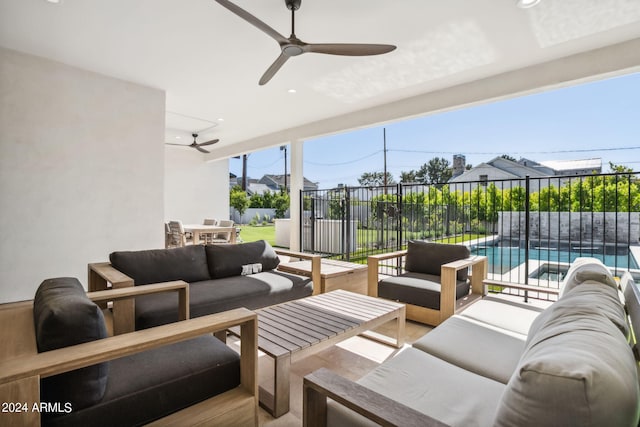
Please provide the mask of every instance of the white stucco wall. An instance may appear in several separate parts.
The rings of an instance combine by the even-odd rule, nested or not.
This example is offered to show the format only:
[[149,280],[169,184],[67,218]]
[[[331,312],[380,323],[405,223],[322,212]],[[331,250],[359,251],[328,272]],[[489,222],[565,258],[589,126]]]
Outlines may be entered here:
[[179,220],[186,224],[191,223],[201,224],[205,218],[220,219],[229,219],[229,171],[228,160],[205,162],[202,154],[195,149],[170,146],[165,147],[165,205],[164,213],[165,221],[174,220]]
[[145,87],[0,47],[0,237],[0,302],[31,299],[42,279],[60,276],[75,276],[87,287],[87,263],[107,260],[109,252],[117,250],[163,247],[164,143],[165,95],[163,91]]

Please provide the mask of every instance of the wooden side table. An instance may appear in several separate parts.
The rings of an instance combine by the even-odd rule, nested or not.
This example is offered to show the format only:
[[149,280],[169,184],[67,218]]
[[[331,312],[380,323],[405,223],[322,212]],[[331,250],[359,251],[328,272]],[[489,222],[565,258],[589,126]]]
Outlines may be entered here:
[[[365,295],[367,294],[367,266],[362,264],[357,264],[343,261],[323,259],[321,262],[321,274],[320,293],[330,292],[334,290],[341,289]],[[311,270],[311,265],[310,261],[297,261],[279,265],[278,270],[290,273],[308,275]]]

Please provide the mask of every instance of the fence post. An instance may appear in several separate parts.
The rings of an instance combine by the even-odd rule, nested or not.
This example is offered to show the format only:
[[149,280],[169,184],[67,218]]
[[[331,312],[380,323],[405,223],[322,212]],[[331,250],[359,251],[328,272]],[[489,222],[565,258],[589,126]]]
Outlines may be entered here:
[[[530,220],[529,216],[530,212],[530,176],[526,174],[525,181],[525,269],[525,277],[524,279],[526,284],[528,285],[529,280],[529,255],[530,233]],[[528,291],[525,291],[524,299],[525,303],[528,302]]]
[[[346,221],[346,227],[342,228],[346,231],[346,236],[343,235],[343,242],[345,242],[345,248],[346,250],[342,253],[346,252],[346,261],[348,262],[350,261],[351,245],[350,237],[351,233],[351,222],[350,194],[349,187],[345,185],[345,191],[344,204],[345,212],[343,216]],[[346,237],[346,243],[345,239]]]
[[299,213],[300,211],[299,226],[299,251],[304,252],[303,240],[304,226],[304,190],[300,188],[300,208]]
[[396,250],[401,250],[402,246],[403,237],[402,218],[403,189],[402,184],[398,182],[397,187],[397,205],[396,209],[397,227],[397,239]]
[[315,238],[316,232],[315,234],[316,224],[316,198],[318,194],[316,191],[311,198],[310,224],[310,237],[309,235],[310,243],[310,252],[315,253]]

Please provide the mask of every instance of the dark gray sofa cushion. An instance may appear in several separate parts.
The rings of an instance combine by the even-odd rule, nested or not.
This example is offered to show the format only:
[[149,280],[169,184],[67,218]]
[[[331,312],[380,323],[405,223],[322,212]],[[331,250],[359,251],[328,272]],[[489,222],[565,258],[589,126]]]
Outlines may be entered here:
[[279,264],[279,258],[268,242],[263,240],[249,243],[222,245],[215,245],[217,244],[206,245],[206,256],[211,279],[216,279],[241,275],[243,265],[254,264],[261,263],[263,272],[275,269]]
[[[440,276],[436,275],[410,272],[400,275],[386,278],[379,281],[378,288],[378,296],[384,298],[433,309],[440,310]],[[456,300],[469,294],[470,285],[467,280],[456,282]]]
[[111,253],[109,257],[112,266],[133,279],[135,285],[140,285],[177,280],[183,280],[187,282],[201,281],[210,279],[204,245],[191,245],[178,248],[135,251],[120,251]]
[[[313,287],[310,278],[282,272],[274,270],[246,276],[236,276],[194,283],[190,283],[190,314],[192,318],[240,307],[255,309],[312,295]],[[136,298],[136,329],[142,329],[178,321],[178,297],[176,293],[161,293]]]
[[[57,278],[44,280],[35,293],[33,313],[36,339],[39,353],[105,338],[107,334],[103,314],[99,307],[87,298],[84,288],[76,278]],[[109,363],[105,362],[41,380],[41,401],[46,402],[70,402],[74,410],[92,405],[102,399],[106,388]]]
[[43,426],[125,426],[142,425],[234,388],[240,384],[240,374],[239,355],[215,338],[209,335],[140,353],[112,361],[105,396],[100,402],[88,408],[73,411],[48,421]]
[[[467,258],[470,256],[470,251],[466,246],[451,244],[445,244],[422,241],[412,241],[408,241],[407,253],[405,260],[405,271],[419,273],[435,275],[439,276],[441,273],[441,266],[447,263]],[[457,271],[457,280],[467,280],[469,271],[465,268]]]

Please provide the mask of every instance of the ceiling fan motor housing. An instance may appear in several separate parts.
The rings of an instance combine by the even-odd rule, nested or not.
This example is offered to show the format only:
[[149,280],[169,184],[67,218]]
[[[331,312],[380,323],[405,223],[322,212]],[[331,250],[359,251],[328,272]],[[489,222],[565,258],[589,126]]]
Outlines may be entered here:
[[290,10],[297,10],[300,8],[302,0],[285,0],[286,7]]

